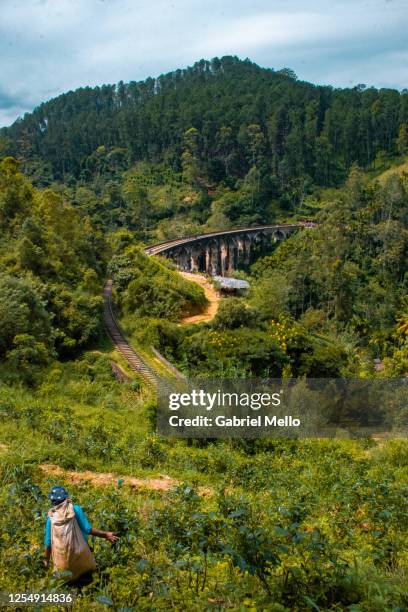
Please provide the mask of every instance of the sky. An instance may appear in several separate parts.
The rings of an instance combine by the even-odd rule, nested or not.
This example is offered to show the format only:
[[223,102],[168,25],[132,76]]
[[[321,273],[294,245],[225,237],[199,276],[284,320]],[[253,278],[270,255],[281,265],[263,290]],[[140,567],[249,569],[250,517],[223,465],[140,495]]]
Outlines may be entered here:
[[32,0],[0,0],[0,126],[8,125],[39,104],[64,92],[83,86],[143,79],[190,65],[200,59],[233,54],[243,59],[247,57],[262,66],[276,69],[291,68],[300,78],[314,83],[345,87],[361,84],[402,89],[408,88],[408,0]]

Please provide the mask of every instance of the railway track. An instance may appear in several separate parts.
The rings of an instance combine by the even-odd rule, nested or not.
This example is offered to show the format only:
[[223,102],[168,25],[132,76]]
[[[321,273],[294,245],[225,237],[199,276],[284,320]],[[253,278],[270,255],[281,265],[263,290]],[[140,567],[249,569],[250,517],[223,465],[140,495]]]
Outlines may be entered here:
[[163,386],[163,382],[159,374],[153,370],[150,366],[146,364],[142,357],[132,348],[114,315],[112,307],[112,288],[113,282],[110,278],[106,283],[104,289],[104,322],[106,330],[112,341],[121,354],[125,357],[131,368],[141,376],[150,387],[157,389]]

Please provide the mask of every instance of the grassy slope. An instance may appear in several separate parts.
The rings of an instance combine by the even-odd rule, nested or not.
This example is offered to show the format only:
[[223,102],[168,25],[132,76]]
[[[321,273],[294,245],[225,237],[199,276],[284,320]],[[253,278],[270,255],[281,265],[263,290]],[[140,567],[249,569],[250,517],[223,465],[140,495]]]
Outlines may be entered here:
[[[146,391],[135,392],[127,385],[121,385],[112,378],[107,367],[111,347],[103,348],[101,352],[86,354],[82,360],[53,367],[37,392],[3,388],[0,398],[1,413],[0,438],[2,449],[0,502],[2,543],[0,548],[2,589],[36,590],[53,585],[52,579],[40,566],[43,521],[47,507],[46,493],[56,480],[38,469],[42,463],[54,463],[66,469],[89,470],[142,477],[158,477],[163,474],[196,487],[204,487],[211,492],[198,502],[202,512],[221,512],[222,503],[216,492],[225,487],[237,507],[247,504],[256,513],[258,526],[285,525],[288,521],[278,508],[297,509],[300,530],[307,535],[316,530],[330,542],[330,549],[340,548],[343,560],[352,567],[360,598],[371,602],[364,609],[384,609],[388,601],[400,601],[398,593],[403,587],[408,542],[399,503],[408,475],[408,449],[405,442],[390,442],[380,445],[369,442],[335,441],[271,442],[269,452],[247,453],[245,445],[226,442],[201,448],[189,446],[185,442],[164,440],[151,433],[149,410],[151,399]],[[101,594],[109,596],[117,606],[136,606],[141,609],[168,609],[169,604],[200,610],[216,597],[219,607],[238,609],[244,599],[250,602],[246,607],[264,606],[269,600],[254,577],[234,569],[223,554],[210,556],[206,589],[196,593],[182,567],[176,570],[169,561],[174,544],[171,535],[152,545],[153,516],[155,511],[164,511],[169,520],[174,520],[174,510],[193,516],[184,495],[114,486],[96,487],[86,484],[74,484],[62,478],[76,500],[85,507],[94,524],[102,528],[121,529],[124,515],[127,531],[117,552],[99,540],[95,548],[99,568],[92,587],[85,592],[76,609],[103,609],[94,599]],[[282,538],[292,552],[283,555],[282,569],[302,562],[295,545]],[[323,579],[328,567],[324,561],[309,561]],[[152,576],[161,571],[169,590],[164,592]],[[147,566],[144,571],[134,570],[134,563],[142,558]],[[370,593],[368,580],[376,580],[376,593]],[[274,589],[280,584],[279,572],[271,582]],[[310,596],[317,597],[308,585]]]

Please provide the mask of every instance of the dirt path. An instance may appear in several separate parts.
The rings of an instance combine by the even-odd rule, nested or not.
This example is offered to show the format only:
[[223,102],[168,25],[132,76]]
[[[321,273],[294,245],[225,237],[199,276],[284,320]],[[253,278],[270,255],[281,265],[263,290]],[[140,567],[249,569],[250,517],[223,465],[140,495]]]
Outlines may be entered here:
[[178,484],[175,480],[167,476],[162,476],[157,479],[140,479],[128,476],[119,477],[111,473],[100,473],[89,471],[80,472],[65,470],[56,465],[50,464],[43,464],[38,467],[47,475],[61,477],[74,484],[83,483],[88,483],[94,486],[103,486],[113,484],[117,485],[119,481],[122,485],[127,485],[132,488],[141,489],[145,489],[161,491],[166,491]]
[[[157,479],[150,478],[142,479],[129,476],[118,476],[111,473],[100,473],[87,470],[82,472],[67,470],[53,464],[41,464],[39,467],[45,475],[59,477],[73,484],[87,483],[95,487],[112,485],[119,486],[117,484],[126,485],[133,489],[150,490],[165,492],[178,485],[180,482],[166,475],[162,475]],[[198,492],[201,496],[206,497],[213,495],[213,490],[206,487],[198,487]]]
[[183,325],[207,322],[214,318],[218,310],[220,299],[220,295],[206,277],[200,274],[185,272],[179,272],[183,277],[188,280],[196,283],[202,287],[209,303],[205,311],[199,314],[185,317],[178,322]]

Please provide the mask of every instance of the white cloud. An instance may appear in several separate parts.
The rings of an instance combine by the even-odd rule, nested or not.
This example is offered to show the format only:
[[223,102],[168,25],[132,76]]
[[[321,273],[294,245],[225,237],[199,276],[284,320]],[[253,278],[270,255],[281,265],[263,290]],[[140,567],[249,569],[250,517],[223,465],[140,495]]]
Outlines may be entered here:
[[[197,52],[211,54],[234,53],[236,49],[255,58],[262,58],[266,51],[273,61],[292,68],[295,63],[300,67],[310,61],[315,63],[316,75],[325,74],[325,68],[328,62],[334,61],[346,78],[344,84],[348,82],[348,71],[354,71],[366,56],[375,57],[377,64],[377,73],[392,68],[381,59],[381,53],[384,47],[405,45],[406,27],[408,23],[408,5],[400,5],[398,10],[368,10],[384,7],[384,3],[373,2],[353,3],[347,6],[347,2],[335,6],[330,10],[317,10],[316,2],[309,11],[300,10],[293,13],[293,2],[290,10],[283,12],[271,11],[245,17],[237,17],[226,24],[216,24],[209,33],[209,37],[198,45]],[[362,72],[359,82],[365,76]],[[394,85],[400,84],[397,80]]]

